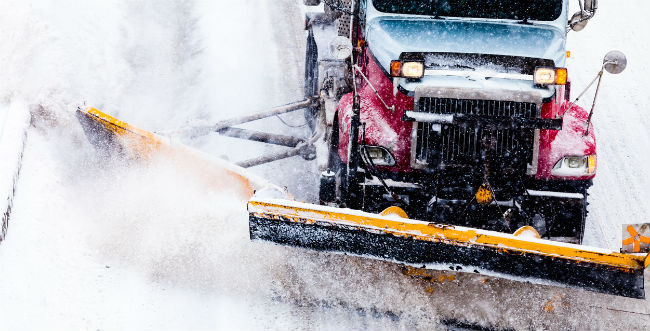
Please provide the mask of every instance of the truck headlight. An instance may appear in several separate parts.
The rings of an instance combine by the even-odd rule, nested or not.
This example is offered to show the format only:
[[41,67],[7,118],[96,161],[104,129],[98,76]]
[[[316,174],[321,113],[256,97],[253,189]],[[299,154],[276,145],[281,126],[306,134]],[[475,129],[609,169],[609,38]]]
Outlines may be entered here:
[[407,61],[403,62],[398,60],[393,60],[395,61],[391,61],[391,68],[390,72],[392,77],[399,77],[410,78],[415,79],[423,77],[424,73],[424,66],[423,62],[415,61]]
[[595,173],[596,167],[596,155],[590,155],[586,156],[566,156],[559,160],[555,165],[551,171],[552,175],[564,177],[577,177],[591,174]]
[[424,71],[424,66],[422,62],[416,62],[410,61],[408,62],[404,62],[402,65],[402,77],[409,78],[419,78],[423,77]]
[[379,146],[372,146],[366,145],[362,147],[363,156],[364,158],[369,157],[372,161],[374,165],[381,166],[391,166],[395,165],[395,161],[392,155],[385,147]]
[[534,83],[538,85],[565,85],[568,79],[567,68],[540,67],[536,67],[533,78],[534,78]]

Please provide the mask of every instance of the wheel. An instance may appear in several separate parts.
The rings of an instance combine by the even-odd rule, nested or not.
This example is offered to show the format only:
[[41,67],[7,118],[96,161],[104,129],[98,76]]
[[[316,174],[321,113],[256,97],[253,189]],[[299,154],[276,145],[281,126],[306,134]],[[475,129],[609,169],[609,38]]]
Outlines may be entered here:
[[334,172],[334,185],[322,185],[323,181],[322,180],[320,190],[330,189],[334,189],[333,196],[331,192],[319,192],[319,196],[327,196],[328,194],[335,197],[335,202],[338,206],[356,209],[360,208],[361,204],[357,199],[352,200],[350,197],[348,185],[347,164],[342,161],[338,154],[339,146],[339,133],[337,116],[335,115],[330,139],[328,157],[328,170]]
[[568,199],[560,200],[552,198],[542,199],[538,199],[539,201],[529,201],[526,205],[525,211],[531,218],[533,224],[527,224],[534,227],[540,234],[543,238],[563,238],[567,241],[574,243],[582,244],[584,237],[585,227],[587,215],[588,198],[587,187],[577,189],[575,193],[583,193],[584,199]]
[[[305,65],[304,94],[305,98],[311,98],[318,95],[318,81],[319,77],[318,66],[318,50],[312,29],[310,27],[306,43]],[[304,114],[306,121],[312,132],[316,126],[318,107],[310,107],[304,110]]]
[[587,214],[587,198],[586,198],[559,204],[553,214],[548,216],[550,220],[550,224],[547,218],[547,230],[551,237],[561,237],[574,239],[570,241],[580,244],[582,244]]
[[577,202],[573,212],[569,221],[571,225],[570,233],[574,233],[576,238],[577,238],[578,244],[582,244],[584,237],[585,228],[588,212],[587,208],[588,204],[588,194],[586,188],[581,192],[585,197]]
[[[338,154],[338,147],[339,133],[337,116],[335,115],[334,121],[330,135],[328,153],[328,167],[327,172],[334,172],[334,184],[332,185],[326,181],[321,180],[319,196],[324,197],[333,197],[332,202],[341,203],[341,201],[345,201],[342,188],[345,187],[346,176],[345,175],[345,166]],[[333,189],[333,193],[328,191]],[[326,189],[328,192],[324,192]]]
[[574,239],[578,244],[582,244],[584,236],[585,225],[587,216],[587,200],[588,196],[586,188],[580,188],[577,193],[582,193],[584,197],[583,199],[578,199],[565,202],[559,206],[554,214],[553,225],[555,229],[551,232],[555,232],[560,237],[569,237]]

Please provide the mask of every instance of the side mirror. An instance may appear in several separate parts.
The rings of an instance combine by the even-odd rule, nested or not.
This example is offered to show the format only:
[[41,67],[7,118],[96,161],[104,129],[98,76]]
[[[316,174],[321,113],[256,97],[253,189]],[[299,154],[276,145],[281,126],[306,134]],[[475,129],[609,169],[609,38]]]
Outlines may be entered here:
[[626,56],[621,52],[616,50],[612,50],[606,54],[603,60],[603,68],[611,74],[618,74],[624,71],[625,67],[626,69],[627,61]]
[[574,14],[570,19],[568,23],[569,26],[572,30],[577,32],[583,30],[586,25],[587,25],[588,21],[588,19],[584,18],[588,15],[583,11],[579,11]]
[[589,19],[593,18],[597,9],[598,5],[598,0],[584,0],[584,3],[581,2],[581,10],[575,13],[570,19],[568,23],[569,27],[573,30],[577,32],[583,30],[587,24]]

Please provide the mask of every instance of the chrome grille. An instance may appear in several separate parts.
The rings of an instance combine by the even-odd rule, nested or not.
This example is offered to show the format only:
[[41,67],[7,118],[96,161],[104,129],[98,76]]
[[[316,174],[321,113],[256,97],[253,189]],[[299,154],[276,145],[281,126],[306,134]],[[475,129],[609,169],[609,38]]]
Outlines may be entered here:
[[[492,134],[495,140],[494,155],[504,167],[522,167],[531,162],[534,137],[534,129],[511,129],[491,131],[476,127],[462,127],[455,125],[443,125],[417,122],[415,159],[417,164],[441,165],[473,165],[480,161],[483,148],[482,141],[486,135]],[[537,118],[539,110],[536,104],[510,101],[459,99],[420,97],[417,111],[440,114],[461,114],[491,117],[497,116],[508,117]]]

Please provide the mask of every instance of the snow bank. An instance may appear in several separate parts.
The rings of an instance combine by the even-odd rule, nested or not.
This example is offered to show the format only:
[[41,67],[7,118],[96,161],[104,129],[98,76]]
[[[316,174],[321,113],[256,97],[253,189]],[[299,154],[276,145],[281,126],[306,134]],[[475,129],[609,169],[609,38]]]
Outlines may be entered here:
[[0,214],[0,221],[1,225],[0,236],[0,242],[4,239],[11,214],[16,187],[22,164],[23,153],[27,137],[27,131],[30,121],[30,114],[24,103],[20,102],[13,102],[5,107],[0,107]]

